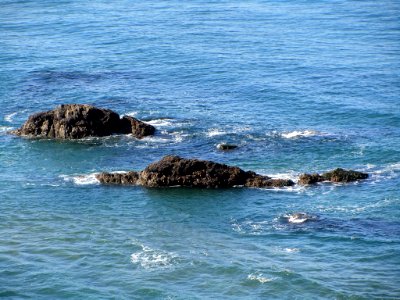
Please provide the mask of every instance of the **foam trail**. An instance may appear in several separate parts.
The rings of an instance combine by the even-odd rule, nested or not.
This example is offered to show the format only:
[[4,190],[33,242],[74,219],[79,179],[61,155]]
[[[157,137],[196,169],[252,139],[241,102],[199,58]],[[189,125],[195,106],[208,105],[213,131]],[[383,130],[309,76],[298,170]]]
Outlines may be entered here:
[[139,265],[145,269],[149,269],[164,268],[173,265],[177,258],[177,256],[173,253],[168,252],[159,250],[156,250],[144,245],[135,243],[141,249],[131,254],[131,263]]
[[289,139],[300,137],[307,137],[321,135],[325,135],[323,134],[313,130],[306,130],[302,131],[294,131],[280,134],[282,135],[282,137]]
[[149,124],[157,128],[162,127],[168,127],[172,126],[172,119],[155,119],[153,120],[145,121],[145,123]]
[[72,182],[77,185],[89,185],[98,184],[100,183],[98,179],[96,178],[96,174],[99,174],[97,173],[90,173],[92,174],[80,175],[71,176],[67,175],[61,175],[60,177],[64,179],[64,180],[68,182]]
[[264,274],[249,274],[247,278],[249,280],[253,281],[257,281],[263,284],[264,283],[270,282],[274,280],[274,278],[268,278],[264,276],[262,275]]
[[227,134],[227,132],[219,130],[220,129],[212,128],[214,129],[210,129],[207,133],[207,136],[210,137],[218,136]]
[[131,111],[133,112],[129,112],[124,115],[129,116],[133,117],[137,116],[138,112],[136,111]]
[[14,129],[13,127],[4,126],[0,126],[0,133],[7,132]]
[[18,112],[14,112],[14,113],[9,114],[4,117],[4,120],[10,123],[14,122],[13,121],[13,117],[18,114]]

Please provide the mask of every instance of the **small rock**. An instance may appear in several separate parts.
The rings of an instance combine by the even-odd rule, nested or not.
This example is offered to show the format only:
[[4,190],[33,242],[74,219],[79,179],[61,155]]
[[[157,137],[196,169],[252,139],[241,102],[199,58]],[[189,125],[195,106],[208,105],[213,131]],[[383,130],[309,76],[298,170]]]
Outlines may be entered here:
[[139,177],[139,173],[138,172],[130,171],[131,172],[123,173],[109,173],[105,172],[97,174],[96,173],[96,178],[101,182],[99,183],[108,184],[131,185],[135,185],[138,184]]
[[218,144],[217,147],[217,149],[222,150],[232,150],[237,148],[238,147],[237,145],[229,144]]
[[335,170],[321,174],[313,173],[315,174],[302,174],[299,179],[298,184],[302,185],[306,185],[313,184],[324,181],[336,182],[340,182],[344,183],[351,182],[368,178],[369,174],[351,170],[345,170],[341,168],[334,169]]

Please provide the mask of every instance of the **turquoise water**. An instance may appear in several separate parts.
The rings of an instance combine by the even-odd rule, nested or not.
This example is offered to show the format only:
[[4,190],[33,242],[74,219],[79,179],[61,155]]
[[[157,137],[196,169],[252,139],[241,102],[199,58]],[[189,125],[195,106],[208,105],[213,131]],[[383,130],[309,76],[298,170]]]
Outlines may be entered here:
[[[400,299],[400,4],[396,1],[263,1],[259,0],[239,1],[105,1],[69,0],[17,1],[1,0],[0,5],[0,297],[17,299]],[[247,189],[207,190],[174,188],[166,189],[100,186],[94,178],[94,172],[138,170],[167,154],[209,159],[265,174],[295,179],[303,172],[321,172],[339,167],[369,172],[371,177],[364,182],[341,185],[322,184],[314,187],[275,190]],[[34,112],[51,109],[62,103],[88,103],[138,117],[156,126],[158,130],[155,137],[137,140],[127,135],[70,142],[25,139],[8,135],[5,131],[18,127]],[[288,223],[288,214],[305,211],[317,220],[301,224]],[[216,145],[222,142],[236,143],[240,148],[229,152],[217,151]]]

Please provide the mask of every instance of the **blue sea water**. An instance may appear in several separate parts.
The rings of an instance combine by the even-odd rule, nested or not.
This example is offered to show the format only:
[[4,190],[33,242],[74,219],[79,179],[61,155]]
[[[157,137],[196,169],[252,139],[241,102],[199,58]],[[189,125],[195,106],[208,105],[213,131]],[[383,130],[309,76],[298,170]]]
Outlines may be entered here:
[[[0,298],[12,299],[400,299],[400,2],[393,0],[371,1],[274,0],[103,1],[73,0],[0,0]],[[341,167],[368,172],[371,177],[366,181],[342,185],[322,184],[316,186],[274,190],[236,188],[223,190],[170,188],[166,189],[102,186],[93,178],[95,172],[138,170],[168,154],[212,160],[273,176],[296,179],[302,172],[321,172]],[[6,131],[19,127],[31,113],[52,109],[61,103],[87,103],[135,116],[157,126],[157,136],[138,140],[128,135],[70,141],[31,140],[9,135]],[[299,224],[288,223],[288,215],[304,211],[315,220]],[[238,144],[239,149],[222,153],[215,146],[222,142]]]

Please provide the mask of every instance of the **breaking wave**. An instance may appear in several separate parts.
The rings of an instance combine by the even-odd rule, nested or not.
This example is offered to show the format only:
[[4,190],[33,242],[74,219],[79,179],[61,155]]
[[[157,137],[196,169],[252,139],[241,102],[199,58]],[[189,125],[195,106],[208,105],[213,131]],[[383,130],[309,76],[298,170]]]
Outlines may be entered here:
[[95,175],[99,173],[90,173],[92,174],[80,175],[60,175],[60,176],[63,180],[67,182],[71,182],[75,184],[76,185],[92,185],[101,183],[98,180]]

